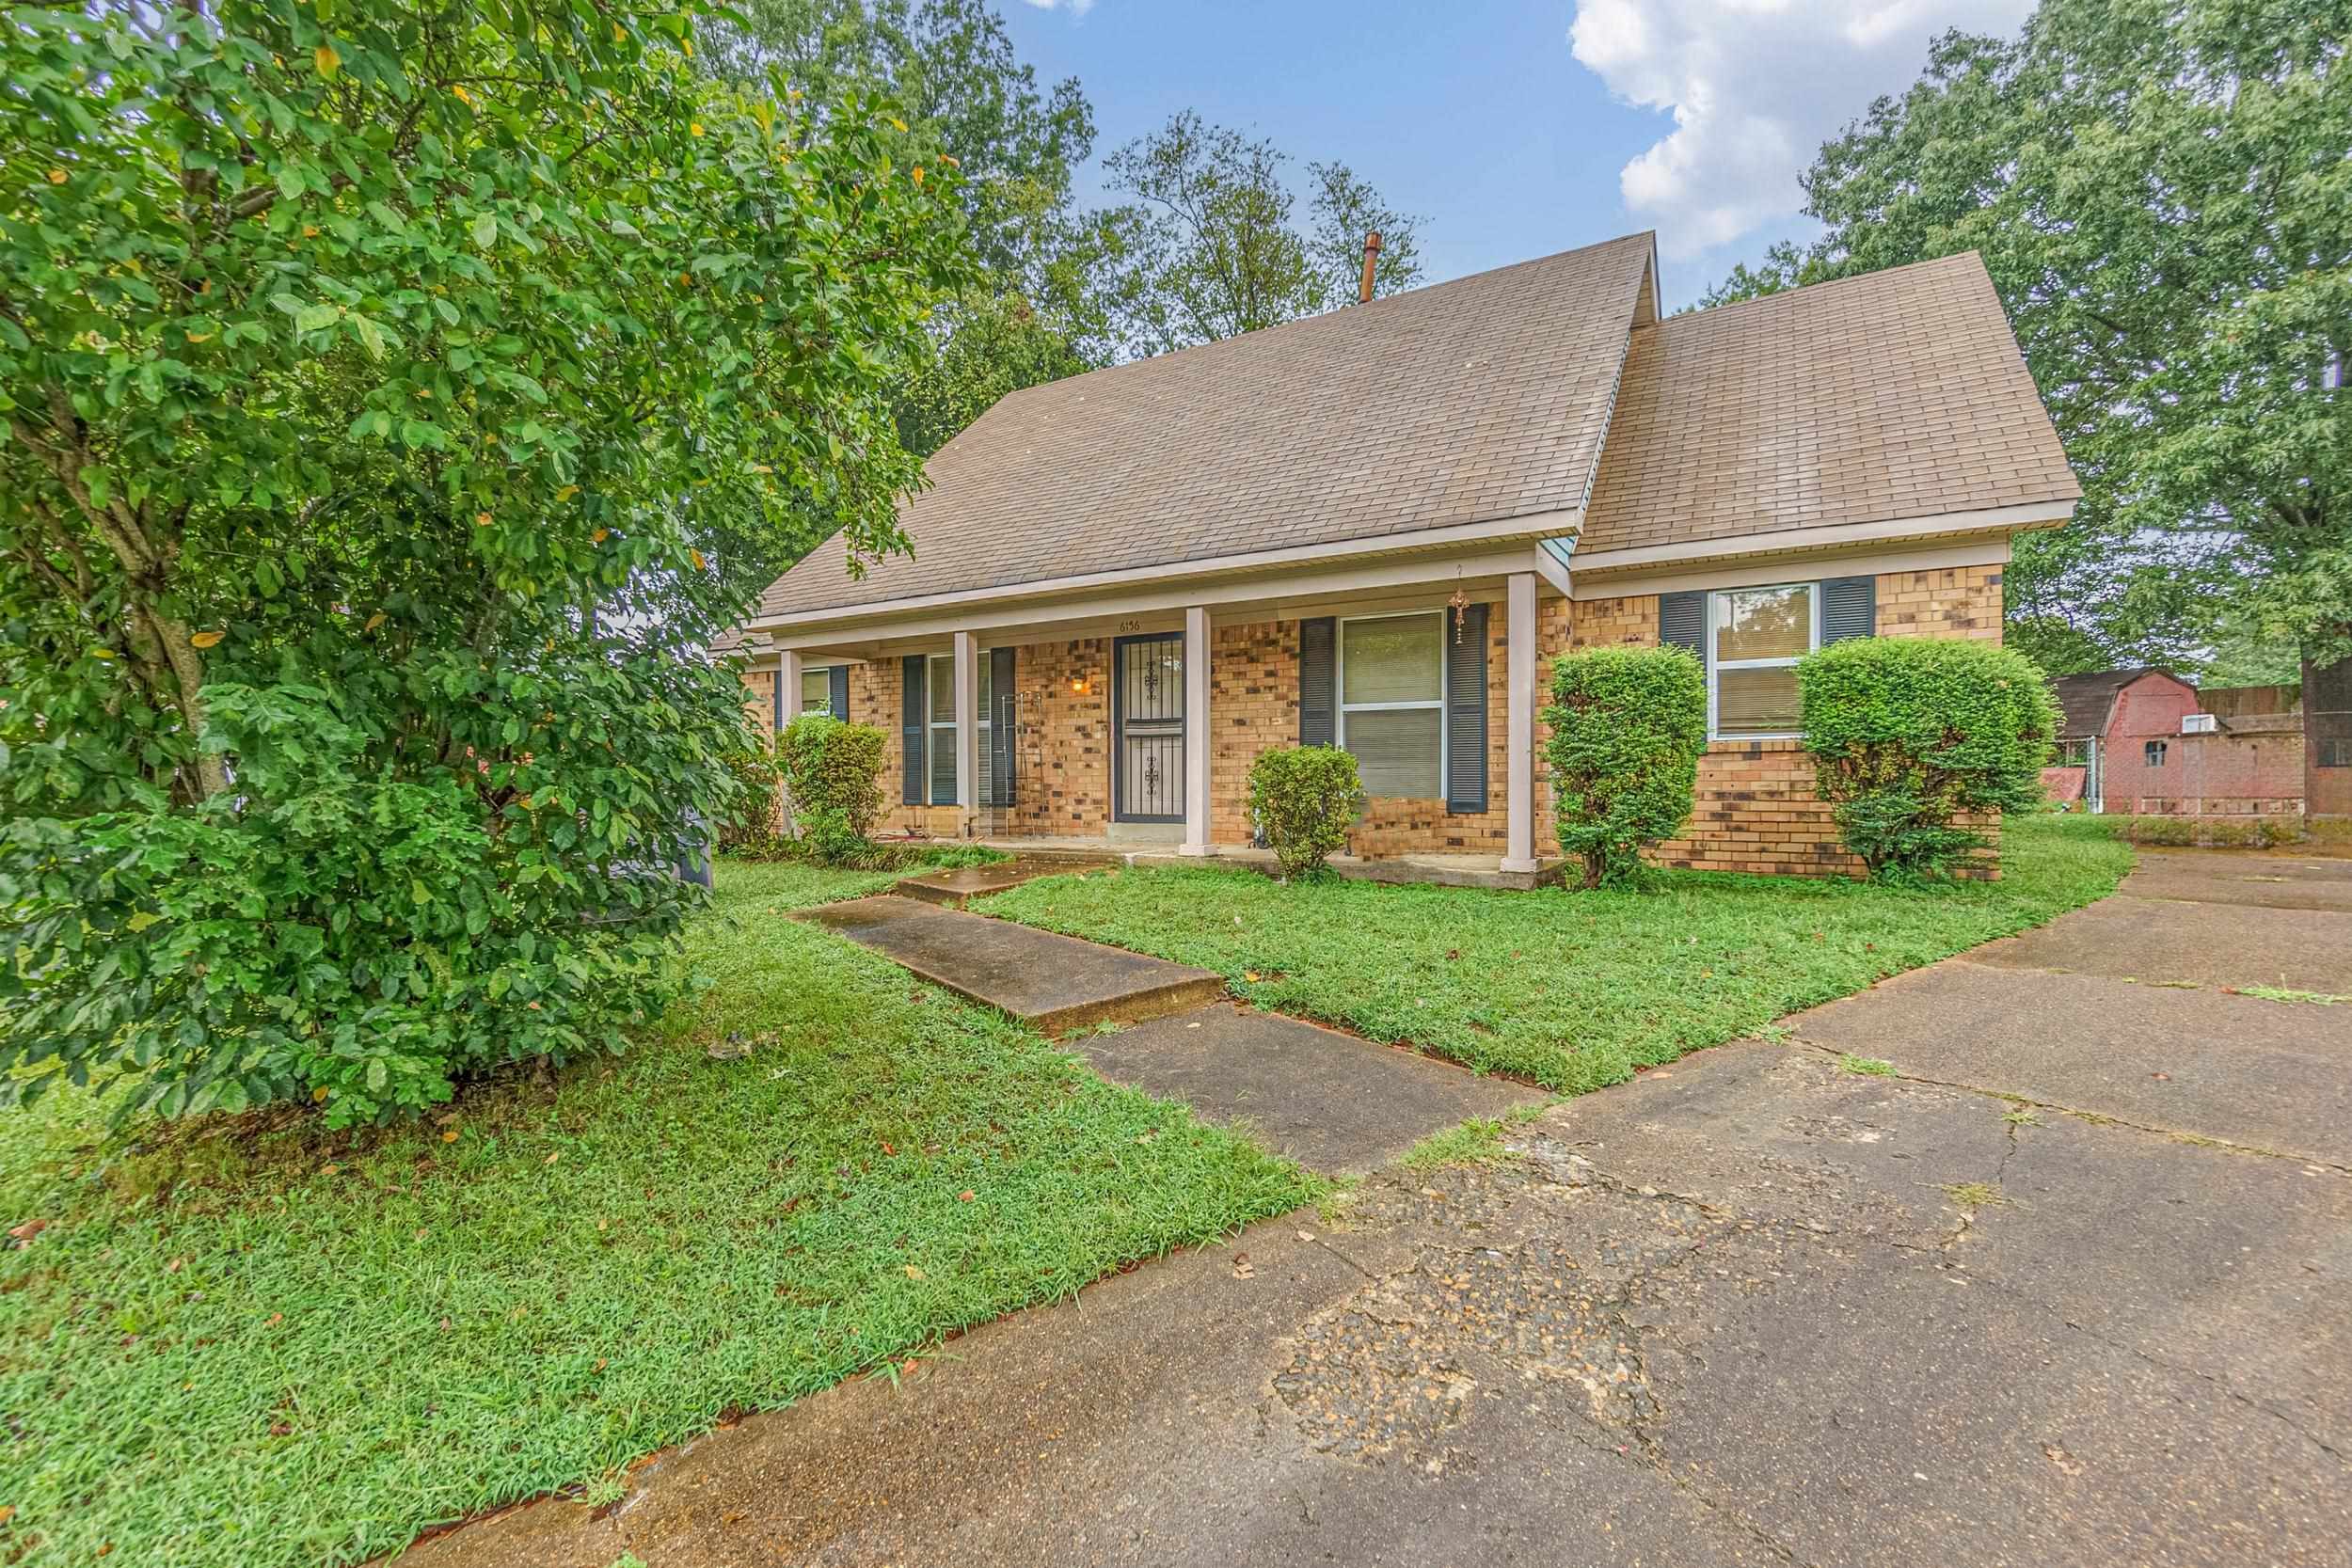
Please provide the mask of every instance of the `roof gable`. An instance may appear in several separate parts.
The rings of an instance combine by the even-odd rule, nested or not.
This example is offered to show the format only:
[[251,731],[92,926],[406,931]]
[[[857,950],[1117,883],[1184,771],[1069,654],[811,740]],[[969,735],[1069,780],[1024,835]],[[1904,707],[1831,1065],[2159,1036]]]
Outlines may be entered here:
[[927,464],[930,485],[900,508],[914,554],[885,559],[852,579],[841,540],[829,540],[770,588],[759,610],[761,620],[1110,571],[1138,572],[1267,550],[1322,546],[1579,509],[1597,467],[1610,406],[1632,323],[1654,312],[1653,240],[1645,232],[1009,394]]
[[2116,699],[2124,689],[2151,677],[2187,686],[2168,672],[2151,666],[2054,677],[2051,684],[2062,712],[2058,738],[2067,739],[2104,736],[2112,720]]
[[1635,332],[1578,556],[1845,524],[1895,521],[2077,498],[2080,492],[1981,261],[1971,252],[1671,317]]

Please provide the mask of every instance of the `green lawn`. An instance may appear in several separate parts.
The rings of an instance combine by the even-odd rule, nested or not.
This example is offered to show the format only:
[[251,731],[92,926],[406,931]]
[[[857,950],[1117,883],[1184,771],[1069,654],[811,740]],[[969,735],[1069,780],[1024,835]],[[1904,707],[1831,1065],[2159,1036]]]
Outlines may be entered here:
[[[0,1253],[0,1562],[84,1563],[110,1544],[112,1562],[271,1568],[348,1561],[399,1545],[422,1526],[571,1482],[605,1497],[614,1469],[738,1408],[775,1405],[1025,1304],[1060,1296],[1112,1269],[1317,1196],[1315,1180],[1167,1103],[1107,1085],[1032,1033],[912,982],[891,964],[779,911],[882,886],[892,876],[725,864],[719,908],[691,938],[698,967],[716,983],[696,1010],[626,1058],[469,1092],[446,1122],[348,1140],[223,1118],[129,1143],[99,1134],[100,1105],[63,1094],[0,1126],[0,1227],[47,1222],[27,1246]],[[733,1033],[753,1050],[739,1060],[708,1055]]]
[[1836,880],[1668,873],[1652,893],[1502,892],[1323,880],[1285,886],[1251,870],[1226,869],[1129,870],[1037,880],[984,901],[983,911],[1219,971],[1250,1001],[1576,1093],[1622,1080],[1635,1069],[1747,1034],[1784,1013],[1861,990],[1881,978],[2029,927],[2112,892],[2132,858],[2095,817],[2013,818],[2005,831],[2005,877],[1998,882],[1910,892]]

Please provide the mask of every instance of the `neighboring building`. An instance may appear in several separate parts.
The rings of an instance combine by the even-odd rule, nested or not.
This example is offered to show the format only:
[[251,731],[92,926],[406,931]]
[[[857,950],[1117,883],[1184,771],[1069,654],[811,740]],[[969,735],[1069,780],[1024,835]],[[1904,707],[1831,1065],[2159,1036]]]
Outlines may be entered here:
[[2324,667],[2306,659],[2303,666],[2302,699],[2306,742],[2306,814],[2309,820],[2339,823],[2352,819],[2352,657]]
[[1794,659],[1826,641],[1875,633],[1999,639],[2010,535],[2065,522],[2079,492],[1979,260],[1967,254],[1675,317],[1659,313],[1654,239],[1644,233],[1010,394],[930,460],[930,485],[902,509],[914,552],[852,576],[836,539],[772,584],[743,637],[758,718],[818,704],[890,731],[894,829],[947,837],[1160,841],[1192,854],[1249,844],[1246,774],[1267,747],[1334,743],[1356,752],[1371,799],[1350,846],[1358,855],[1474,854],[1524,876],[1553,847],[1541,759],[1544,660],[1569,648],[1676,641],[1707,660],[1711,735],[1692,829],[1659,857],[1672,864],[1778,873],[1850,869],[1797,733]]
[[2187,682],[2163,670],[2137,669],[2058,677],[2054,683],[2061,712],[2057,763],[2043,773],[2044,785],[2059,801],[2084,803],[2090,811],[2134,815],[2251,816],[2294,815],[2304,809],[2305,762],[2302,717],[2282,705],[2293,695],[2288,688],[2230,689],[2212,704]]

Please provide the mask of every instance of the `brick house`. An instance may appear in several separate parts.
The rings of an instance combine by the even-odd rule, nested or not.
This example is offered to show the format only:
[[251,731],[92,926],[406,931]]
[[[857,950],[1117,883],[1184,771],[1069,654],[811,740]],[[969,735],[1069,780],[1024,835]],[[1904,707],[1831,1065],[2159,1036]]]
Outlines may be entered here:
[[[2062,676],[2052,682],[2061,708],[2057,762],[2044,771],[2044,784],[2060,801],[2081,802],[2090,811],[2122,814],[2231,816],[2296,815],[2304,809],[2305,750],[2301,714],[2286,710],[2285,689],[2249,689],[2243,699],[2212,703],[2192,685],[2164,670],[2144,668]],[[2258,702],[2259,690],[2278,694],[2275,705]]]
[[1778,872],[1849,870],[1796,733],[1793,659],[1828,640],[1876,633],[1998,639],[2011,534],[2066,522],[2079,492],[1979,260],[1967,254],[1675,317],[1659,313],[1654,237],[1642,233],[1010,394],[930,459],[930,486],[902,508],[914,551],[852,575],[836,538],[774,582],[739,641],[757,722],[820,706],[889,732],[893,831],[945,837],[1144,843],[1199,855],[1248,845],[1245,778],[1263,749],[1309,741],[1356,752],[1371,798],[1350,845],[1362,857],[1476,856],[1505,876],[1532,878],[1550,844],[1539,713],[1548,657],[1571,648],[1677,641],[1707,663],[1711,734],[1691,830],[1658,857],[1675,865]]

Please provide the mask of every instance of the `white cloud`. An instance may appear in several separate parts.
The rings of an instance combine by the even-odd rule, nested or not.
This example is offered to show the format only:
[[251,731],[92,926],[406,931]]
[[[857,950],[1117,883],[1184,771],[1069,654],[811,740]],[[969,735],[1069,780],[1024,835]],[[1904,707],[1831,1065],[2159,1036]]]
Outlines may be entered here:
[[1095,0],[1024,0],[1032,8],[1043,10],[1064,9],[1075,16],[1085,16],[1092,8]]
[[1626,165],[1619,177],[1626,208],[1658,226],[1662,251],[1680,260],[1795,218],[1804,200],[1797,180],[1822,142],[1866,110],[1872,98],[1906,87],[1925,63],[1931,38],[1948,28],[2010,35],[2033,8],[2030,0],[1580,0],[1569,36],[1574,56],[1621,99],[1673,114],[1676,130]]

